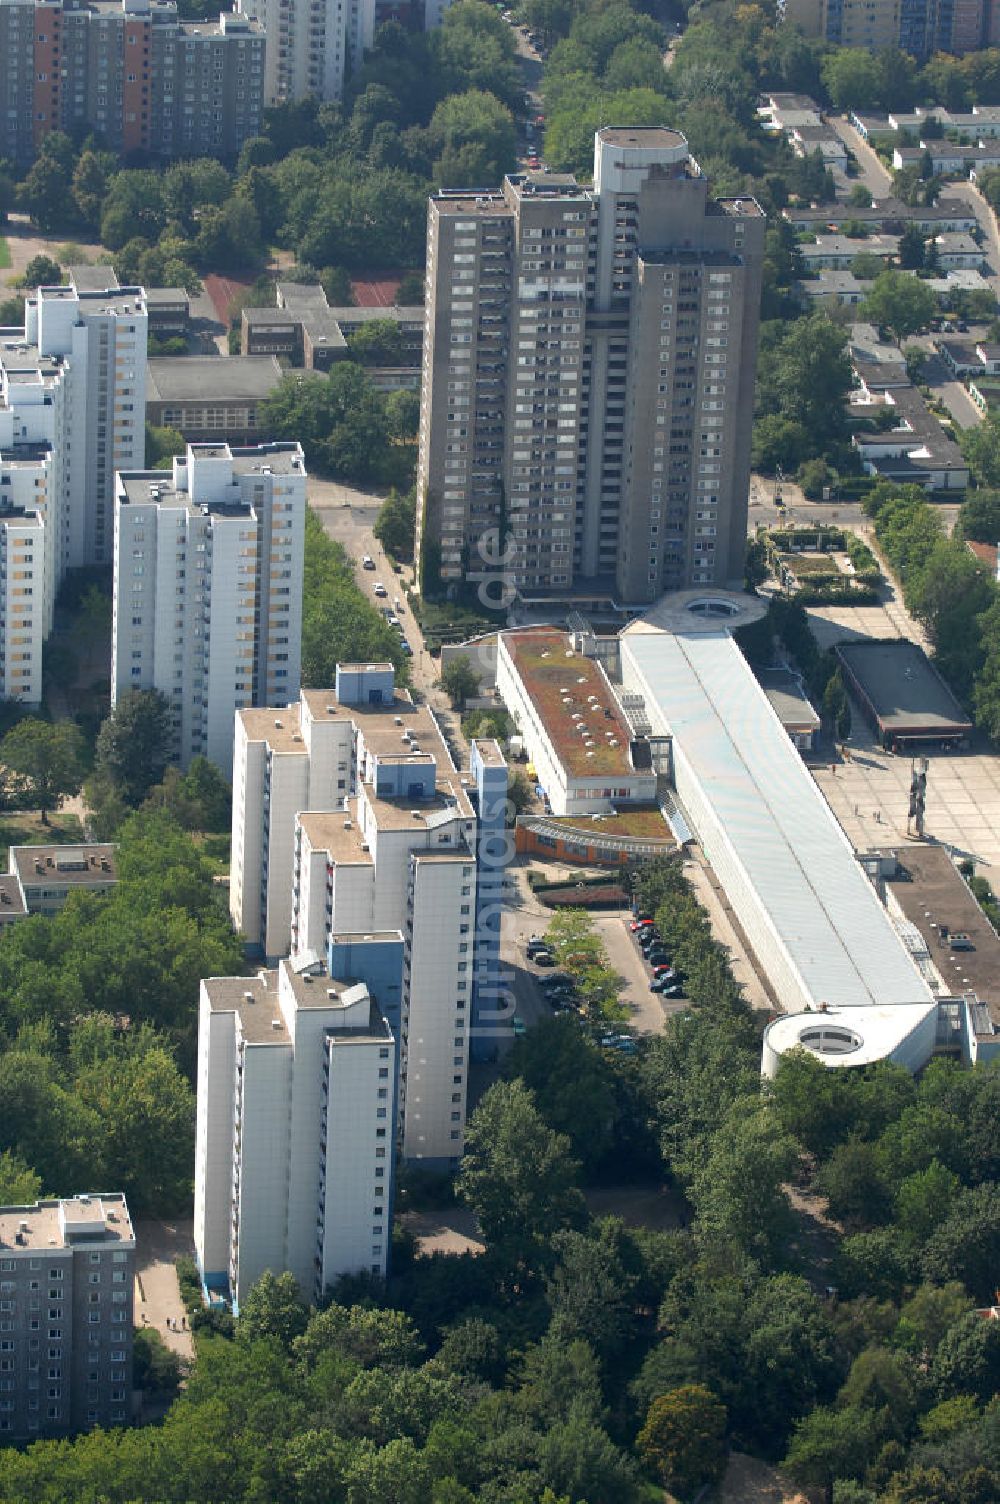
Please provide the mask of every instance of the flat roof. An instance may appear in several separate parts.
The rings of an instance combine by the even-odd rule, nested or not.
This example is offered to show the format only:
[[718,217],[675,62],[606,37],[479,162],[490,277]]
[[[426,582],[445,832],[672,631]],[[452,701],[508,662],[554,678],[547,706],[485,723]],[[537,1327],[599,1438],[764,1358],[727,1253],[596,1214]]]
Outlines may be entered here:
[[213,401],[217,402],[259,400],[268,397],[282,379],[282,369],[275,355],[226,356],[192,356],[154,357],[147,360],[147,401],[157,402]]
[[774,668],[755,669],[756,675],[769,701],[785,727],[799,728],[804,726],[816,731],[821,725],[821,718],[812,705],[804,689],[800,676],[788,669]]
[[[724,615],[698,611],[695,591],[680,595],[689,619],[678,631],[665,630],[657,607],[620,634],[622,662],[642,688],[651,722],[671,734],[679,783],[691,781],[701,808],[687,810],[709,861],[736,867],[756,899],[762,919],[797,980],[800,992],[815,1006],[869,1007],[932,1003],[932,996],[858,861],[851,846],[732,637]],[[676,622],[680,614],[668,595],[664,620]],[[742,597],[731,597],[740,613],[729,625],[738,625],[742,617]]]
[[12,1253],[71,1248],[75,1241],[114,1243],[134,1248],[135,1237],[125,1197],[122,1193],[98,1193],[67,1198],[47,1200],[28,1205],[0,1207],[0,1245],[6,1257]]
[[362,865],[373,865],[373,860],[370,850],[362,850],[363,838],[358,819],[358,802],[355,798],[349,800],[345,808],[340,810],[302,811],[297,816],[299,826],[314,851],[326,851],[337,860],[343,862],[350,861]]
[[27,913],[21,888],[16,875],[10,873],[0,875],[0,923],[7,921]]
[[266,742],[273,752],[307,755],[308,751],[301,734],[301,706],[297,702],[283,708],[243,707],[237,712],[249,741]]
[[568,634],[553,627],[501,633],[501,640],[540,719],[556,753],[571,777],[636,777],[628,751],[633,736],[596,661],[570,648]]
[[857,684],[884,729],[904,734],[916,731],[969,734],[973,724],[922,649],[906,639],[871,639],[839,643],[834,650]]
[[242,1036],[250,1044],[287,1044],[291,1039],[278,1002],[278,971],[262,971],[251,977],[213,977],[204,979],[203,985],[213,1012],[236,1012]]
[[9,873],[16,875],[25,887],[36,887],[46,882],[73,883],[84,884],[117,880],[116,858],[117,848],[116,843],[81,845],[22,845],[9,847]]
[[112,265],[96,265],[76,264],[68,267],[66,271],[71,283],[78,293],[91,292],[99,292],[120,287],[120,283]]
[[[950,996],[961,996],[971,991],[989,1008],[993,1024],[1000,1024],[1000,938],[989,922],[945,848],[931,844],[915,844],[896,851],[897,875],[885,878],[905,918],[918,929]],[[975,949],[954,952],[942,937],[942,925],[952,934],[961,933],[968,935]]]
[[680,131],[660,126],[646,127],[606,127],[599,129],[597,134],[599,140],[610,145],[645,149],[676,150],[682,147],[686,149],[688,145],[686,137]]

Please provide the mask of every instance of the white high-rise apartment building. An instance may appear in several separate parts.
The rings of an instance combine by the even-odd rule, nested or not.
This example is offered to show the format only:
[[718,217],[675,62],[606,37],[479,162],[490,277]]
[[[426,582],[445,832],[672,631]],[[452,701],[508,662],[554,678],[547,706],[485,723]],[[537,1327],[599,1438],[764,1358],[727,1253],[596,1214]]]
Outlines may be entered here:
[[235,710],[293,696],[299,689],[306,476],[302,447],[291,442],[242,448],[221,444],[189,444],[185,456],[174,459],[172,472],[124,470],[118,475],[116,500],[112,683],[112,702],[131,689],[158,689],[170,702],[173,711],[171,756],[185,767],[195,755],[205,755],[228,775],[232,767]]
[[39,356],[58,363],[66,373],[57,451],[59,463],[58,578],[68,568],[111,563],[113,553],[114,471],[137,468],[144,463],[147,314],[144,291],[137,288],[116,288],[98,292],[80,292],[71,286],[40,288],[25,309],[25,342],[36,345]]
[[279,709],[245,709],[237,716],[230,893],[232,918],[256,950],[272,957],[290,950],[293,957],[324,956],[334,977],[364,979],[400,1042],[399,1133],[404,1158],[444,1165],[457,1161],[463,1149],[470,1038],[476,1023],[488,1047],[503,1021],[487,1011],[496,991],[495,915],[480,913],[480,873],[494,909],[498,898],[489,853],[482,850],[483,832],[493,828],[506,791],[507,767],[495,742],[478,741],[470,775],[456,770],[432,712],[396,688],[390,664],[339,664],[335,691],[302,690],[299,703]]
[[147,316],[143,292],[133,288],[80,293],[73,287],[42,288],[27,302],[24,328],[0,329],[0,694],[35,704],[42,698],[42,645],[51,629],[55,596],[66,569],[111,560],[110,505],[115,467],[143,463]]
[[[237,0],[237,11],[262,23],[266,36],[264,84],[264,105],[271,106],[312,96],[322,100],[340,100],[346,79],[361,66],[366,50],[372,48],[376,30],[382,22],[399,15],[398,0]],[[423,29],[430,30],[439,24],[452,0],[428,0],[422,6]],[[405,3],[403,9],[415,14],[415,8]]]
[[364,983],[333,981],[321,962],[285,962],[254,977],[212,978],[202,981],[200,1001],[194,1228],[198,1263],[207,1288],[227,1295],[236,1309],[265,1270],[293,1273],[306,1300],[318,1300],[340,1275],[364,1272],[385,1276],[391,1237],[396,1041]]
[[267,107],[312,96],[322,100],[340,99],[346,77],[360,66],[365,49],[373,45],[376,22],[376,0],[238,0],[238,11],[262,23],[266,37],[264,80],[264,102]]
[[444,191],[430,199],[418,475],[418,575],[425,589],[491,573],[530,602],[560,598],[643,603],[671,589],[743,579],[752,415],[765,220],[752,197],[715,199],[682,134],[666,127],[604,128],[596,133],[593,187],[557,173],[509,175],[499,193]]

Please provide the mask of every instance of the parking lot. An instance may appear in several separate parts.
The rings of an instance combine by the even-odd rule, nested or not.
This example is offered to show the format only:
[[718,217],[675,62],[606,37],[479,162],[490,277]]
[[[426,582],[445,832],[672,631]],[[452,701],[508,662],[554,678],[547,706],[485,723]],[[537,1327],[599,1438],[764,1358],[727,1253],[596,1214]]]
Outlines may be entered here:
[[[501,926],[501,962],[509,978],[518,1016],[528,1027],[553,1013],[539,984],[554,968],[538,967],[527,958],[527,944],[532,935],[544,935],[554,913],[536,899],[527,885],[525,863],[514,863],[509,871],[511,880]],[[591,917],[605,949],[610,965],[620,978],[620,997],[629,1009],[628,1027],[637,1034],[648,1035],[662,1032],[668,1014],[686,1009],[688,1005],[685,999],[663,999],[649,991],[651,973],[627,927],[632,914],[627,910],[595,913]]]

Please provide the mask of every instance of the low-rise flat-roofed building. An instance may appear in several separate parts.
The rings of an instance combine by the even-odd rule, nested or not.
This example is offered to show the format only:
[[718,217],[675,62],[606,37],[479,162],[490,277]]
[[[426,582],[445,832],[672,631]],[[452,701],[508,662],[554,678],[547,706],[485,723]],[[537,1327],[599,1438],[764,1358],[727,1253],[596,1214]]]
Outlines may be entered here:
[[851,844],[791,743],[731,633],[763,613],[763,603],[743,595],[690,591],[667,596],[619,636],[623,690],[640,700],[654,733],[670,736],[676,799],[732,906],[779,1009],[788,1010],[770,1025],[764,1036],[763,1070],[772,1075],[784,1050],[799,1046],[809,1049],[828,1066],[851,1066],[889,1057],[913,1071],[927,1062],[935,1045],[938,1010],[934,993],[857,859]]
[[882,881],[889,910],[919,932],[944,997],[968,1000],[970,1006],[959,1011],[959,1024],[966,1037],[955,1045],[965,1059],[986,1059],[1000,1053],[1000,940],[946,848],[938,845],[913,843],[895,852]]
[[[24,911],[30,914],[53,915],[61,909],[71,893],[80,891],[100,894],[108,892],[117,882],[116,856],[118,847],[114,842],[76,845],[29,845],[11,846],[9,850],[9,875],[16,882]],[[11,894],[11,909],[18,907]]]
[[868,230],[901,234],[907,225],[913,224],[928,234],[946,232],[974,233],[979,225],[971,205],[963,200],[943,195],[935,204],[910,206],[895,198],[877,200],[869,207],[857,206],[844,201],[821,206],[791,205],[782,210],[782,216],[797,230],[842,232],[846,223],[861,224]]
[[619,805],[653,803],[656,795],[656,776],[647,739],[634,735],[601,664],[573,648],[566,633],[555,628],[532,628],[501,633],[498,647],[497,688],[524,744],[538,784],[544,791],[551,813],[557,816],[614,811]]
[[376,322],[394,325],[398,336],[388,341],[385,353],[372,352],[361,359],[374,383],[384,390],[419,387],[424,327],[423,306],[331,307],[322,286],[279,281],[276,288],[276,308],[248,307],[241,314],[241,351],[244,356],[270,354],[307,369],[328,370],[338,361],[360,358],[350,350],[351,337],[366,326]]
[[[862,393],[863,400],[850,403],[849,419],[865,421],[865,427],[858,425],[852,434],[852,442],[868,474],[897,482],[918,484],[929,490],[959,490],[968,485],[969,471],[967,461],[958,445],[928,408],[920,392],[911,385],[879,388],[873,379],[870,389]],[[867,425],[874,413],[887,407],[892,409],[895,420],[891,428],[875,430]]]
[[865,640],[838,643],[834,649],[852,694],[856,696],[884,745],[889,750],[918,749],[921,744],[959,744],[972,735],[972,723],[921,647],[905,639]]
[[99,1193],[0,1208],[0,1377],[0,1446],[51,1436],[64,1436],[96,1427],[121,1427],[129,1421],[132,1384],[133,1300],[136,1239],[123,1194]]
[[801,676],[788,669],[780,668],[759,668],[754,671],[768,699],[793,743],[800,750],[811,750],[821,726],[821,718],[812,705],[804,689]]
[[251,444],[269,436],[262,428],[258,409],[277,387],[283,374],[276,356],[217,357],[205,356],[168,356],[147,360],[147,422],[154,426],[176,428],[189,443],[221,440],[235,444]]

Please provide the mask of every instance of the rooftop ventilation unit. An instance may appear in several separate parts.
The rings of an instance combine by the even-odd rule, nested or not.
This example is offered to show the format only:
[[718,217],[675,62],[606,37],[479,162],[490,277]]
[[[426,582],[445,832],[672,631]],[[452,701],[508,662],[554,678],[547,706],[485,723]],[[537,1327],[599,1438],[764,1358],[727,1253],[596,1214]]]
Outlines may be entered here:
[[282,1021],[278,1018],[273,1018],[271,1022],[272,1031],[280,1031],[282,1028]]

